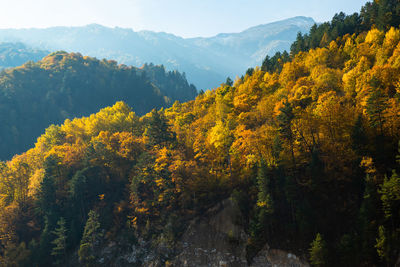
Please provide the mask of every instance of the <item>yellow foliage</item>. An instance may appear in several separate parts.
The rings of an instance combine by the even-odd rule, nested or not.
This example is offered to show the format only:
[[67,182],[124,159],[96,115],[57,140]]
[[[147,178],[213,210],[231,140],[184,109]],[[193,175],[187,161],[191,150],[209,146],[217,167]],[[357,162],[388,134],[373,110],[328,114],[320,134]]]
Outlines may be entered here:
[[377,29],[371,29],[367,34],[366,39],[365,37],[365,42],[370,44],[377,45],[381,45],[385,37],[385,36],[384,32],[380,31]]

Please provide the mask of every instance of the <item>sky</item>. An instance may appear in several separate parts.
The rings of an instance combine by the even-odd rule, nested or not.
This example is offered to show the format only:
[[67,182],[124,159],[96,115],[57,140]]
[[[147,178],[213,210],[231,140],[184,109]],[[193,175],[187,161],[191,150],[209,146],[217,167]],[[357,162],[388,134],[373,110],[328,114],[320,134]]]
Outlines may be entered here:
[[80,26],[95,23],[111,27],[131,28],[135,31],[143,30],[160,31],[171,33],[184,37],[212,36],[221,33],[239,32],[250,27],[296,16],[304,16],[311,17],[318,22],[330,21],[334,14],[342,11],[348,14],[360,11],[361,6],[365,4],[368,0],[234,0],[34,0],[0,0],[1,5],[0,14],[0,28],[44,28],[54,26]]

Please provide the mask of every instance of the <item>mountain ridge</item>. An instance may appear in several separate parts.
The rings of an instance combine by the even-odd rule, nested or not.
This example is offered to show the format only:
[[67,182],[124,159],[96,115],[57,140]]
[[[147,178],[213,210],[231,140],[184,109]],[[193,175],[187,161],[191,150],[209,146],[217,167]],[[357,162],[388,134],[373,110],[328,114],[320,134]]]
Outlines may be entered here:
[[176,69],[181,72],[186,72],[188,80],[200,89],[207,89],[216,87],[229,76],[233,78],[242,73],[249,67],[260,65],[267,54],[272,56],[276,51],[289,50],[291,44],[295,39],[298,32],[307,32],[315,22],[312,18],[301,16],[255,26],[236,33],[223,33],[210,37],[184,38],[171,33],[147,31],[147,30],[138,31],[128,28],[116,27],[112,28],[96,24],[68,27],[60,26],[48,28],[0,29],[0,42],[21,42],[33,47],[51,51],[63,50],[70,52],[79,52],[83,54],[100,58],[114,59],[123,64],[138,66],[151,62],[157,65],[162,64],[169,70]]

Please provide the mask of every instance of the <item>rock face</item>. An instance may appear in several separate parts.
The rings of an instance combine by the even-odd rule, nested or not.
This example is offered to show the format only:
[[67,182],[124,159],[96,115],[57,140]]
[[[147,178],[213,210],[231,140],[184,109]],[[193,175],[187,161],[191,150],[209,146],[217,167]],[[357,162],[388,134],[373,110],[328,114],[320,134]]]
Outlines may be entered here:
[[302,260],[295,255],[281,250],[273,249],[263,249],[253,260],[251,266],[251,267],[280,266],[301,267],[305,266],[309,266],[308,263],[303,262]]
[[221,203],[207,212],[203,217],[192,222],[182,237],[181,246],[182,251],[173,261],[173,266],[247,266],[245,250],[246,235],[242,229],[233,222],[240,214],[231,200],[226,200]]
[[240,216],[239,209],[232,200],[226,200],[215,207],[211,209],[203,216],[199,219],[192,221],[182,238],[179,250],[182,252],[169,262],[170,266],[205,267],[240,267],[251,266],[255,267],[268,266],[282,266],[301,267],[309,265],[301,260],[293,254],[281,250],[271,249],[267,246],[255,257],[250,265],[247,263],[245,245],[248,237],[242,228],[235,223]]
[[[118,267],[122,266],[171,267],[276,267],[280,266],[297,267],[304,267],[309,265],[294,254],[280,250],[272,249],[267,245],[253,258],[251,263],[248,263],[246,257],[246,242],[248,237],[243,228],[238,222],[242,216],[238,207],[232,200],[227,199],[209,210],[202,216],[193,220],[191,222],[176,246],[167,248],[160,245],[156,247],[150,245],[150,243],[140,239],[133,243],[126,242],[124,246],[120,241],[110,243],[104,247],[99,254],[98,266],[113,266]],[[73,264],[69,266],[77,266]]]

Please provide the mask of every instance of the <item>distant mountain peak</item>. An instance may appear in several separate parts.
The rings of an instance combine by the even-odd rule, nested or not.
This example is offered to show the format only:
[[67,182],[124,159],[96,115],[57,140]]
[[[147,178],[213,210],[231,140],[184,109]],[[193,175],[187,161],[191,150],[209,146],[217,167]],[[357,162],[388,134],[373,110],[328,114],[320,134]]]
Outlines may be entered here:
[[272,22],[251,27],[241,32],[244,32],[255,29],[260,28],[270,27],[274,27],[278,25],[294,25],[298,26],[311,25],[316,23],[313,18],[309,17],[299,16],[295,16],[297,17],[294,17],[282,20]]
[[84,27],[91,28],[109,28],[109,27],[96,23],[90,23],[92,24],[88,24]]

